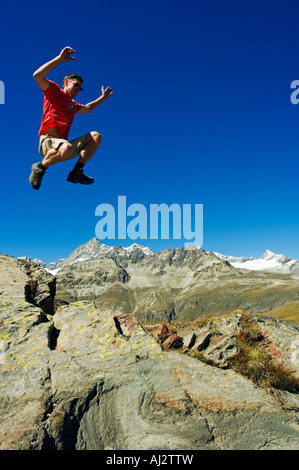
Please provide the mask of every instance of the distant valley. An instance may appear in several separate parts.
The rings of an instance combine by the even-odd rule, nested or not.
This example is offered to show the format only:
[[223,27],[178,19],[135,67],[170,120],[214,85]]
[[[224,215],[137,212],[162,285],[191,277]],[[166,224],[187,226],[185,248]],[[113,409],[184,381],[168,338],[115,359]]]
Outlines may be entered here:
[[48,264],[38,260],[34,260],[56,277],[56,303],[59,305],[80,300],[93,301],[98,308],[111,308],[118,313],[130,313],[141,322],[152,323],[176,319],[189,320],[204,316],[228,313],[236,309],[244,309],[251,313],[273,312],[277,316],[297,323],[299,316],[299,262],[282,255],[277,255],[267,250],[261,258],[236,258],[206,251],[190,246],[186,248],[169,249],[154,254],[149,248],[135,244],[128,248],[106,246],[94,237],[73,251],[67,258]]

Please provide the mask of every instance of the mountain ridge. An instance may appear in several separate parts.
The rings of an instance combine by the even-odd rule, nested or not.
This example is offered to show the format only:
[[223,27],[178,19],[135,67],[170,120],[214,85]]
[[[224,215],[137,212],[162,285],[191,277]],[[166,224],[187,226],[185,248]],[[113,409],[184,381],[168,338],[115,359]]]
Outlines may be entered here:
[[291,258],[283,254],[277,254],[267,249],[261,257],[253,257],[255,256],[247,257],[244,256],[240,257],[236,257],[228,255],[224,255],[216,252],[213,253],[221,259],[228,261],[233,267],[251,270],[262,270],[275,272],[280,273],[299,275],[299,261]]
[[175,319],[190,320],[203,316],[227,313],[237,308],[245,308],[254,313],[261,313],[278,309],[282,306],[293,302],[293,306],[296,311],[299,299],[298,288],[298,278],[292,274],[250,270],[234,267],[226,258],[222,259],[214,253],[192,246],[177,248],[171,248],[155,253],[143,246],[135,244],[128,248],[123,248],[119,245],[108,247],[95,238],[75,249],[65,260],[59,260],[57,264],[45,265],[45,269],[55,275],[57,290],[56,301],[59,305],[76,301],[94,301],[98,307],[111,309],[119,313],[131,313],[141,322],[167,321]]
[[[184,248],[187,250],[201,250],[207,253],[212,253],[220,259],[228,262],[232,267],[251,270],[265,270],[285,274],[290,274],[299,275],[299,261],[282,254],[277,254],[267,249],[261,257],[247,256],[236,257],[231,255],[226,255],[213,251],[207,252],[201,248],[191,244]],[[148,256],[162,253],[172,248],[155,253],[148,247],[134,243],[128,247],[121,247],[120,245],[110,246],[106,245],[95,237],[79,246],[74,250],[65,258],[54,261],[50,263],[46,263],[38,259],[31,260],[36,262],[49,272],[54,275],[61,269],[66,266],[78,262],[84,261],[99,256],[100,254],[112,252],[115,249],[121,248],[129,252],[139,251]],[[177,247],[175,250],[181,249]]]
[[[60,259],[56,261],[50,263],[46,263],[38,259],[31,260],[41,265],[45,269],[49,272],[54,275],[61,269],[66,266],[78,262],[85,261],[92,258],[96,257],[103,253],[108,253],[116,248],[120,247],[120,245],[112,246],[104,245],[100,240],[94,237],[88,241],[84,243],[71,252],[68,257]],[[133,252],[136,250],[141,250],[144,254],[148,255],[155,254],[149,248],[135,243],[130,246],[122,249],[127,251],[128,253]]]

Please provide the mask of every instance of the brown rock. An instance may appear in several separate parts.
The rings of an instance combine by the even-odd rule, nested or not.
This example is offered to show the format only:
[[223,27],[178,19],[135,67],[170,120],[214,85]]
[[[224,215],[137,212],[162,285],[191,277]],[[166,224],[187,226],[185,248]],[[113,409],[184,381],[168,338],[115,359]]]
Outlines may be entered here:
[[170,332],[166,324],[164,322],[156,331],[154,334],[155,339],[161,344],[162,343],[167,339],[170,334]]
[[183,344],[183,339],[180,337],[175,333],[170,331],[165,323],[164,323],[155,331],[154,336],[160,345],[161,344],[163,349],[167,350],[168,349],[176,349],[180,348]]
[[167,350],[168,349],[176,349],[180,348],[183,344],[182,338],[181,338],[174,333],[173,333],[168,336],[168,337],[162,344],[163,349]]
[[131,316],[127,314],[120,314],[122,315],[115,316],[114,319],[116,326],[116,327],[120,333],[126,336],[131,337],[134,331],[136,322],[135,321],[132,316]]

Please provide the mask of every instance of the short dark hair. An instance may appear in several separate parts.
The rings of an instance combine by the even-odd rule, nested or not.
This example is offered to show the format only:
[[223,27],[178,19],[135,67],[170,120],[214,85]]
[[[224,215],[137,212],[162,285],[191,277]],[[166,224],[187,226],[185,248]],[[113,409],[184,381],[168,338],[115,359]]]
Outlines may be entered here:
[[83,84],[83,79],[80,75],[76,74],[69,74],[65,76],[63,80],[63,88],[65,84],[66,79],[67,80],[77,79],[81,81],[81,84]]

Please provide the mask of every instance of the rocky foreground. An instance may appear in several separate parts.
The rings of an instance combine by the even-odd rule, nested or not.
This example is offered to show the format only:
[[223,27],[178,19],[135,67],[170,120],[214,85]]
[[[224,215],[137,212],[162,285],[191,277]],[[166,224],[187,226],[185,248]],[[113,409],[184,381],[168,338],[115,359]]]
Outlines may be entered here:
[[[170,333],[165,325],[141,325],[131,315],[100,308],[90,301],[77,301],[54,310],[55,278],[36,265],[0,254],[0,291],[1,313],[0,338],[1,395],[0,406],[0,450],[74,449],[79,450],[227,450],[251,449],[262,450],[299,450],[299,396],[297,390],[290,391],[265,388],[229,367],[231,358],[238,353],[238,346],[234,341],[234,330],[240,326],[241,313],[223,317],[204,324],[194,322],[182,325],[179,331]],[[254,320],[267,339],[268,351],[279,361],[283,362],[294,377],[299,377],[299,327],[270,318],[258,316]]]

